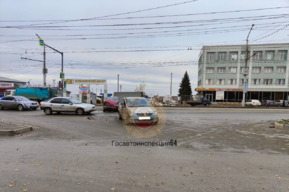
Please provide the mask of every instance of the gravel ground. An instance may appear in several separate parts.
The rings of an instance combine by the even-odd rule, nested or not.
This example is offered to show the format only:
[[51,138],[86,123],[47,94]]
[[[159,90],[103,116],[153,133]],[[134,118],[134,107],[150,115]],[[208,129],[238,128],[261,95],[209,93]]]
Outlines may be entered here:
[[[198,192],[217,191],[252,191],[287,192],[289,184],[289,171],[288,167],[289,155],[289,131],[268,127],[274,120],[285,119],[289,114],[288,110],[276,109],[225,109],[193,108],[166,108],[164,115],[164,125],[146,130],[136,127],[137,133],[130,132],[130,127],[124,126],[115,113],[102,113],[100,108],[90,116],[77,116],[73,114],[67,114],[46,116],[40,111],[0,111],[0,119],[10,121],[17,124],[32,125],[35,131],[13,137],[0,137],[0,165],[0,191],[24,191],[81,191],[85,192],[96,191],[194,191]],[[177,146],[120,146],[112,145],[112,142],[157,142],[168,141],[172,139],[177,141]],[[148,137],[139,138],[144,135]]]

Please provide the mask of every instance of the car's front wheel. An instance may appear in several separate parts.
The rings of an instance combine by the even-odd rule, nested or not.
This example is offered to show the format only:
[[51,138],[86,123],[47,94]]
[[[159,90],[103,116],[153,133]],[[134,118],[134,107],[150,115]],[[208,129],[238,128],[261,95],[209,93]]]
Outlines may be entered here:
[[45,107],[44,112],[46,115],[51,115],[52,113],[52,112],[51,108],[46,108]]
[[83,115],[84,114],[84,110],[81,108],[79,108],[76,110],[76,114],[79,115]]
[[0,110],[2,110],[3,109],[1,105],[0,106]]
[[18,105],[17,109],[18,107],[18,111],[23,111],[24,109],[25,108],[21,105]]

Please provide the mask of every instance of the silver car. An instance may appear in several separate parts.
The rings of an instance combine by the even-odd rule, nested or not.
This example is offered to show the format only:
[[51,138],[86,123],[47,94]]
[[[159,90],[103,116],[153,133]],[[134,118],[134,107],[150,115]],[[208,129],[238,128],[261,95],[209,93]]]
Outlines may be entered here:
[[29,100],[25,97],[21,96],[7,96],[0,99],[0,110],[3,109],[19,109],[17,110],[22,111],[28,109],[36,110],[39,106],[38,102]]
[[96,107],[94,105],[90,104],[81,103],[80,101],[67,97],[55,97],[46,101],[42,101],[40,104],[40,109],[45,111],[43,112],[47,115],[49,115],[53,113],[54,112],[74,112],[79,115],[82,115],[86,113],[88,114],[96,110]]
[[119,119],[124,121],[124,124],[128,125],[129,124],[134,124],[138,125],[147,124],[151,125],[153,124],[157,124],[159,119],[158,118],[158,114],[157,110],[153,107],[151,105],[145,98],[141,97],[127,97],[123,98],[120,104],[118,109],[119,115]]

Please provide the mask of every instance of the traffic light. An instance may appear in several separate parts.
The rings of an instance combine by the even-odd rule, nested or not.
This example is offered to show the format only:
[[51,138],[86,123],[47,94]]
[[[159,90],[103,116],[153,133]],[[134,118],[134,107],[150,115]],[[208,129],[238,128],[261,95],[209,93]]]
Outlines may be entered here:
[[60,88],[62,88],[62,82],[60,80],[58,86]]

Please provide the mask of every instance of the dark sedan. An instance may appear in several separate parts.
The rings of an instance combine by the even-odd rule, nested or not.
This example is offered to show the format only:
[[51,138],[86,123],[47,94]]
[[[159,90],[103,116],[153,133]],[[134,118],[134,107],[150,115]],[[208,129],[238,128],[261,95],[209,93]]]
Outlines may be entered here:
[[108,97],[105,101],[103,107],[103,112],[109,111],[113,111],[117,112],[118,110],[119,105],[119,101],[118,97]]
[[30,100],[25,97],[21,96],[7,96],[0,99],[0,110],[3,109],[16,109],[20,111],[22,111],[28,109],[36,110],[39,106],[39,104],[37,102],[33,101]]

